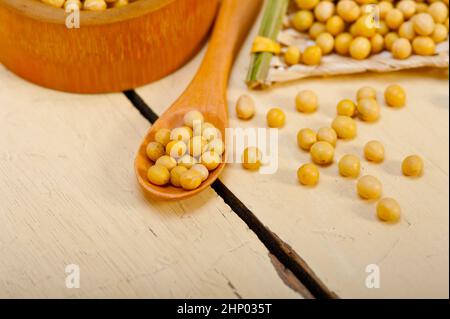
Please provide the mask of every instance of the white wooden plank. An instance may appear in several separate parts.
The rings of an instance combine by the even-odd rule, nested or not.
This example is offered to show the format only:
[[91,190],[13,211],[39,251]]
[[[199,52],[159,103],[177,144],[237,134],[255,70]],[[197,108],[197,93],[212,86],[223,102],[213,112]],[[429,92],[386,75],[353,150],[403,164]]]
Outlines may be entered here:
[[[133,171],[134,154],[149,125],[122,94],[83,96],[55,92],[32,85],[18,78],[0,66],[0,297],[50,297],[195,298],[251,298],[255,297],[274,298],[278,297],[297,298],[302,297],[285,285],[272,264],[267,250],[256,237],[211,188],[193,199],[172,203],[160,203],[147,201],[140,192]],[[81,288],[67,290],[65,267],[69,264],[78,264],[81,272]]]
[[[287,126],[280,131],[279,168],[275,175],[263,175],[244,171],[238,164],[228,165],[221,179],[268,227],[294,248],[331,290],[343,297],[383,298],[396,297],[448,297],[449,239],[448,235],[449,181],[449,140],[448,71],[418,70],[387,74],[370,74],[305,80],[260,92],[251,92],[258,105],[257,116],[250,122],[237,121],[233,105],[241,94],[248,92],[243,82],[248,67],[251,42],[258,29],[256,25],[247,41],[234,68],[229,90],[230,118],[232,127],[265,127],[265,113],[270,107],[279,106],[287,112]],[[336,103],[343,98],[353,98],[357,89],[364,85],[374,86],[379,92],[381,101],[384,88],[391,82],[401,83],[408,92],[408,106],[397,111],[383,106],[381,122],[372,125],[359,122],[359,136],[353,142],[339,142],[336,159],[348,152],[361,154],[364,143],[372,139],[379,139],[386,145],[387,159],[382,165],[367,164],[363,159],[363,171],[378,176],[384,184],[384,195],[396,198],[403,208],[403,220],[395,225],[386,225],[376,220],[374,204],[366,204],[355,195],[355,182],[342,179],[338,175],[336,165],[321,170],[321,184],[315,189],[301,188],[296,179],[296,170],[301,164],[309,161],[309,155],[296,147],[296,133],[300,128],[309,127],[315,129],[329,125],[334,116]],[[174,101],[188,83],[200,62],[201,55],[181,71],[157,83],[140,88],[137,92],[159,113]],[[317,113],[308,116],[295,112],[294,96],[301,89],[311,89],[319,93],[321,106]],[[425,159],[426,173],[421,179],[413,180],[403,177],[400,171],[401,159],[412,153],[420,154]],[[369,290],[364,283],[368,275],[365,271],[368,264],[378,264],[381,274],[381,288]]]

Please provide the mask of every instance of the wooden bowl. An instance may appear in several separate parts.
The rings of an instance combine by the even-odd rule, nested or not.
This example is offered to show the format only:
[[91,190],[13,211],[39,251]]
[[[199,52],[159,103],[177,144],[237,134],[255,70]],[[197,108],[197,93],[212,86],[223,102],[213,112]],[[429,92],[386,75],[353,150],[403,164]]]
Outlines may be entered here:
[[77,93],[98,93],[124,91],[157,80],[174,71],[185,63],[197,52],[206,36],[213,21],[219,4],[219,0],[139,0],[122,8],[112,9],[101,12],[80,11],[80,28],[70,29],[66,27],[67,14],[64,10],[52,7],[35,0],[0,0],[0,62],[12,71],[25,79],[48,88]]

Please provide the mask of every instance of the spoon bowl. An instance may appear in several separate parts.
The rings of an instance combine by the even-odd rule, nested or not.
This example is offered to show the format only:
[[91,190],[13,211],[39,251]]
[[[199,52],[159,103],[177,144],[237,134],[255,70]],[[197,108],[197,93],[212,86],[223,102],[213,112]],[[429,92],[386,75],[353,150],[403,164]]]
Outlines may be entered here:
[[[222,162],[215,170],[211,171],[207,179],[196,189],[189,191],[169,185],[165,186],[159,186],[149,183],[147,176],[147,172],[152,163],[148,158],[146,154],[146,147],[150,142],[155,140],[155,135],[158,130],[164,128],[171,129],[177,127],[183,126],[183,118],[185,113],[191,110],[198,110],[202,112],[201,108],[187,108],[184,112],[180,107],[180,110],[172,112],[173,111],[168,112],[155,122],[146,136],[139,149],[135,162],[135,171],[139,183],[145,192],[152,198],[171,200],[175,200],[190,197],[202,191],[213,183],[218,177],[225,166],[226,150],[222,156]],[[209,118],[205,112],[205,121],[212,123],[214,125],[221,131],[222,137],[224,137],[226,124],[217,117],[213,117]]]

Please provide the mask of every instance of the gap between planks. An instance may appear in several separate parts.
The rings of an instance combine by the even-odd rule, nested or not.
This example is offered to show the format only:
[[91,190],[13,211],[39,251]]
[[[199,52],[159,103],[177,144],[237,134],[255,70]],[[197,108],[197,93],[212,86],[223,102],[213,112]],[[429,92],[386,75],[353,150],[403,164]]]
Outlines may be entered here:
[[[300,256],[286,243],[261,222],[252,211],[245,206],[220,180],[216,180],[211,186],[214,190],[224,201],[246,224],[256,235],[273,256],[278,260],[280,264],[273,262],[274,266],[278,272],[289,272],[309,291],[302,291],[305,297],[311,297],[321,299],[338,299],[337,294],[327,288],[323,282],[316,276],[314,272]],[[140,113],[145,118],[152,124],[158,119],[158,115],[154,112],[134,90],[124,91],[124,93],[131,103]],[[294,289],[299,284],[288,280],[284,281]],[[286,269],[279,269],[284,267]]]

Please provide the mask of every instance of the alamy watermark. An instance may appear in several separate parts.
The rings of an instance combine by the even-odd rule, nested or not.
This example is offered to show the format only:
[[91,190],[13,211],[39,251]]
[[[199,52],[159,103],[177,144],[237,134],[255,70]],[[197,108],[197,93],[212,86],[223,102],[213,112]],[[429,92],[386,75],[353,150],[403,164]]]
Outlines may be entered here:
[[374,29],[378,29],[381,27],[380,20],[380,10],[378,6],[374,4],[370,4],[364,7],[365,18],[365,22],[364,22],[369,28]]
[[80,27],[80,9],[74,4],[72,5],[70,4],[66,6],[65,11],[67,15],[66,17],[65,24],[68,29],[79,29]]
[[[218,140],[223,141],[223,145],[219,148],[224,148],[226,156],[222,158],[222,163],[246,163],[253,164],[257,161],[262,165],[258,172],[261,174],[275,174],[278,168],[278,129],[270,128],[225,128],[225,137],[223,138],[221,132],[217,128],[213,127],[204,128],[201,121],[195,121],[193,126],[192,135],[196,137],[214,136],[208,140]],[[202,143],[190,143],[188,145],[190,154],[201,154],[206,150],[213,150],[217,145],[211,147]],[[171,131],[171,140],[186,140],[190,138],[187,132],[180,132],[178,128]],[[255,147],[259,150],[260,156],[249,156],[245,160],[243,157],[244,150],[250,147]],[[180,149],[173,146],[168,154],[174,158],[179,158]],[[181,153],[185,153],[183,150]]]
[[379,289],[380,287],[380,268],[378,265],[374,264],[370,264],[366,266],[365,271],[368,274],[365,281],[365,286],[369,289]]
[[242,155],[245,149],[252,146],[257,147],[260,151],[262,156],[261,161],[262,165],[259,171],[262,174],[275,174],[278,169],[278,129],[254,128],[249,128],[245,129],[241,128],[226,128],[226,135],[225,144],[228,151],[225,159],[225,163],[242,163],[244,159]]
[[76,289],[80,288],[80,278],[81,280],[80,273],[80,269],[79,265],[75,264],[70,264],[65,267],[66,278],[65,279],[65,284],[66,288],[71,289]]

